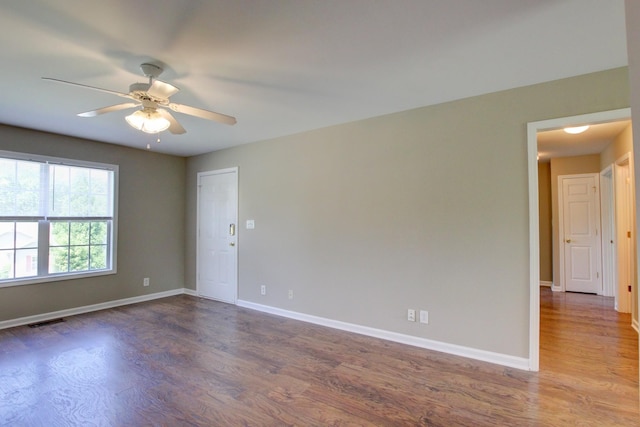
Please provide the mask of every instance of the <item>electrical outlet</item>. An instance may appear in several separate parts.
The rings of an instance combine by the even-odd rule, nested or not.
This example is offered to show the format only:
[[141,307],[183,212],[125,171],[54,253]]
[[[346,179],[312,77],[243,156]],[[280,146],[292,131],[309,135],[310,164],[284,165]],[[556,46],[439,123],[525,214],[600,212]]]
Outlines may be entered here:
[[413,309],[408,309],[407,314],[407,320],[413,322],[415,322],[416,318],[416,311]]
[[266,295],[266,285],[261,285],[260,290],[261,295]]
[[150,285],[150,279],[148,278],[144,278],[143,281],[143,286],[146,287]]
[[429,311],[424,310],[420,310],[419,316],[420,322],[420,323],[427,324],[429,323],[428,312]]
[[291,301],[293,298],[293,290],[289,290],[288,293],[288,297]]

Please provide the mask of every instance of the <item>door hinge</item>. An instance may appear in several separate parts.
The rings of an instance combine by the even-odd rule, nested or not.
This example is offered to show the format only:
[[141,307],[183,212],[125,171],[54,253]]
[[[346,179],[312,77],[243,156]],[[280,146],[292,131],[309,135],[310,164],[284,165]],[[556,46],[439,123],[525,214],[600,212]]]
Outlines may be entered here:
[[596,272],[596,278],[599,278],[599,272]]
[[632,289],[631,285],[628,285],[628,292],[631,292],[632,290]]
[[631,231],[627,231],[627,237],[630,238],[631,238]]

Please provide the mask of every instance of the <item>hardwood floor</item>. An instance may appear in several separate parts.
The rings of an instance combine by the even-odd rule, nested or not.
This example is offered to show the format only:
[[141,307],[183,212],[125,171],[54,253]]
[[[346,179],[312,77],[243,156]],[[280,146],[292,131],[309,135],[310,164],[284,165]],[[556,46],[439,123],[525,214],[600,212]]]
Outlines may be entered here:
[[614,312],[610,298],[575,294],[553,294],[547,289],[541,289],[541,373],[526,372],[316,326],[211,301],[181,296],[66,318],[65,322],[35,328],[21,327],[0,331],[0,426],[132,426],[149,425],[180,426],[279,426],[286,425],[309,426],[350,425],[379,426],[425,425],[430,426],[640,426],[638,403],[638,336],[629,325],[631,317]]

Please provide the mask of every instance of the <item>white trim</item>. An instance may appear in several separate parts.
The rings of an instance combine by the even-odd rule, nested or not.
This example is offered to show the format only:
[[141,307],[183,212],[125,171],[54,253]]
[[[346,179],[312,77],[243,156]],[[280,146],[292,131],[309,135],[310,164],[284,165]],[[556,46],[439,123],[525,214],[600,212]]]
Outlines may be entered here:
[[[617,270],[615,236],[615,177],[613,163],[604,168],[600,173],[601,222],[601,229],[602,233],[601,242],[602,264],[602,282],[603,296],[614,297],[617,286]],[[617,298],[615,307],[617,311]]]
[[73,308],[52,312],[29,316],[8,320],[0,321],[0,330],[20,326],[66,317],[127,305],[139,303],[172,296],[184,294],[189,294],[194,291],[184,288],[180,288],[172,290],[134,297],[116,300],[90,305]]
[[539,371],[539,320],[540,312],[539,289],[539,218],[538,195],[538,178],[537,157],[538,153],[537,140],[537,133],[540,131],[556,129],[571,125],[590,123],[600,123],[631,118],[631,108],[621,109],[581,115],[527,123],[528,184],[529,190],[529,246],[530,260],[529,265],[530,269],[529,276],[530,289],[529,356],[529,369],[533,371]]
[[634,319],[632,319],[632,327],[636,332],[640,334],[640,329],[639,325],[638,320]]
[[524,358],[457,345],[427,339],[364,326],[330,319],[259,304],[243,300],[238,300],[236,305],[246,308],[318,325],[391,341],[431,350],[464,357],[514,368],[524,370],[530,370],[529,361]]
[[47,256],[39,256],[47,253],[48,242],[47,233],[39,232],[40,236],[36,247],[38,256],[38,273],[43,275],[5,279],[0,280],[0,288],[6,288],[15,286],[28,285],[116,274],[117,268],[118,211],[119,189],[119,165],[115,164],[103,163],[18,152],[0,150],[0,157],[20,161],[34,162],[40,164],[42,168],[46,165],[76,167],[107,171],[112,173],[113,177],[110,190],[109,200],[112,204],[111,215],[98,217],[84,216],[65,216],[51,215],[48,207],[48,191],[46,187],[49,183],[49,168],[41,169],[40,183],[39,190],[42,196],[38,215],[30,217],[14,216],[3,217],[4,219],[17,220],[45,221],[50,222],[56,220],[72,220],[95,221],[106,220],[111,222],[108,232],[110,236],[107,249],[110,267],[100,270],[88,270],[76,272],[56,273],[49,273],[46,264]]
[[540,283],[539,275],[540,270],[539,223],[538,174],[538,162],[537,158],[538,154],[537,139],[538,126],[534,123],[527,124],[528,145],[527,149],[528,157],[529,211],[529,246],[530,250],[529,275],[530,286],[529,295],[530,304],[529,315],[529,370],[534,371],[539,371],[539,339]]
[[188,288],[184,288],[184,294],[191,296],[197,297],[198,296],[197,291]]
[[542,281],[541,279],[540,284],[540,286],[543,287],[551,287],[553,286],[553,282],[549,281]]

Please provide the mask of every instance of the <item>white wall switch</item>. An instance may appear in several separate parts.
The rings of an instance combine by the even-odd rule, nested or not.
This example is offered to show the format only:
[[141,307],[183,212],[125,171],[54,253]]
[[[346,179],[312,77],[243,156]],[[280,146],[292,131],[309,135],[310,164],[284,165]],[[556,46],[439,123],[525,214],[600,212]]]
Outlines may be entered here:
[[420,310],[420,323],[428,324],[429,320],[428,319],[428,311],[424,310]]
[[254,229],[255,227],[255,221],[253,220],[247,220],[246,223],[246,229]]

